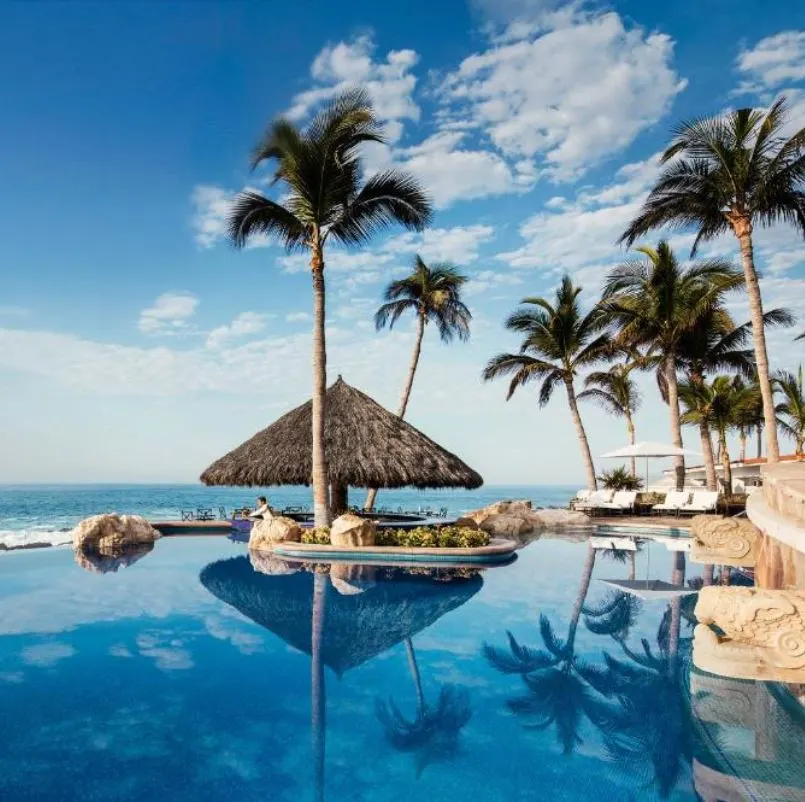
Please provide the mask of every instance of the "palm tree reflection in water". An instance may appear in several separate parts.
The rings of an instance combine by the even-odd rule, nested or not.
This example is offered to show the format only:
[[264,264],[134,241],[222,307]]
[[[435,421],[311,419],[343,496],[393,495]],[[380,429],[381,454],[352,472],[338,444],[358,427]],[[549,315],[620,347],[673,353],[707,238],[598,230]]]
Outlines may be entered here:
[[[621,592],[611,593],[596,605],[585,605],[596,554],[590,547],[565,641],[558,640],[547,617],[540,616],[540,631],[545,649],[535,649],[519,644],[510,632],[507,651],[485,644],[484,653],[491,664],[504,674],[521,674],[528,693],[507,703],[512,712],[527,719],[524,727],[543,731],[554,725],[563,753],[569,756],[582,741],[580,731],[586,717],[600,734],[608,758],[629,775],[638,775],[645,789],[654,788],[659,798],[668,799],[682,776],[689,773],[694,749],[694,738],[689,700],[685,680],[689,666],[690,638],[680,638],[681,622],[690,616],[689,597],[673,599],[659,624],[654,647],[644,638],[638,651],[629,647],[629,633],[644,608],[639,598]],[[593,634],[609,637],[618,645],[621,654],[604,652],[604,666],[594,665],[575,654],[574,647],[579,618],[583,614],[585,627]],[[685,554],[675,552],[672,584],[683,586],[685,576]]]

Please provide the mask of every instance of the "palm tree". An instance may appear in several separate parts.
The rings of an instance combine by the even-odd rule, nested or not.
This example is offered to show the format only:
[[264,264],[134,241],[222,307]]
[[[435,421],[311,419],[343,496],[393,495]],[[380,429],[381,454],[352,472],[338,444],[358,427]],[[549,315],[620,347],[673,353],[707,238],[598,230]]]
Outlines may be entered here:
[[384,171],[364,180],[360,148],[365,142],[384,142],[383,132],[366,93],[360,89],[340,94],[302,130],[284,118],[274,120],[252,156],[252,168],[269,161],[275,165],[274,183],[283,185],[283,198],[277,202],[254,190],[242,191],[233,202],[228,221],[230,237],[237,247],[244,247],[256,236],[267,236],[289,249],[309,252],[314,301],[312,424],[312,477],[316,527],[329,525],[328,473],[324,439],[326,375],[324,249],[330,239],[348,246],[364,244],[374,233],[396,222],[412,230],[423,230],[433,215],[430,201],[413,177],[397,170]]
[[[662,356],[661,371],[668,402],[673,444],[681,448],[682,442],[677,379],[678,354],[683,337],[691,331],[699,320],[719,305],[725,293],[741,284],[742,278],[727,261],[712,260],[695,263],[686,268],[680,267],[667,242],[661,240],[656,249],[646,246],[637,249],[647,259],[627,262],[611,272],[607,279],[602,302],[604,313],[620,326],[618,340],[622,345],[636,347],[644,345]],[[675,462],[677,489],[681,490],[685,480],[684,457],[676,457]]]
[[597,489],[595,471],[587,437],[578,408],[574,380],[578,371],[605,358],[609,354],[610,337],[603,332],[607,322],[596,307],[583,316],[578,299],[582,288],[574,286],[570,277],[566,275],[557,291],[554,303],[540,297],[525,298],[522,302],[523,306],[509,317],[505,325],[511,331],[525,335],[519,354],[503,353],[491,358],[483,373],[483,379],[487,381],[506,375],[512,375],[507,396],[508,401],[518,388],[532,381],[540,382],[539,406],[547,404],[558,384],[564,384],[570,409],[582,451],[589,489]]
[[[678,349],[678,366],[684,371],[691,382],[702,383],[708,375],[721,372],[735,373],[733,381],[743,390],[743,378],[752,380],[756,376],[753,351],[745,347],[751,338],[751,323],[736,325],[723,304],[718,303],[706,311],[681,338]],[[700,420],[699,428],[706,473],[708,489],[716,490],[717,486],[710,430],[704,420]],[[739,418],[736,422],[741,444],[741,460],[745,459],[746,435],[758,425],[754,409],[746,403],[739,412]],[[773,309],[763,314],[765,327],[793,325],[794,319],[787,309]],[[762,403],[759,415],[762,421]]]
[[805,396],[803,392],[803,377],[802,366],[800,366],[796,375],[783,371],[777,372],[774,377],[775,386],[782,394],[783,400],[776,408],[777,412],[781,417],[778,424],[784,433],[793,439],[795,443],[795,454],[799,457],[803,457],[803,444],[805,444]]
[[[589,399],[596,402],[613,415],[625,417],[627,426],[628,441],[633,446],[635,442],[635,430],[633,415],[639,407],[641,399],[636,384],[629,374],[638,364],[634,362],[614,365],[607,371],[596,371],[588,375],[585,380],[585,390],[578,395],[578,399]],[[630,466],[632,476],[636,476],[636,460],[632,456]]]
[[744,404],[751,403],[751,388],[729,376],[718,376],[711,382],[685,382],[680,387],[680,397],[687,410],[682,416],[682,423],[700,426],[705,425],[714,430],[717,434],[724,478],[725,493],[732,493],[732,482],[731,461],[728,448],[727,433],[731,428],[736,428],[741,422],[740,412]]
[[805,127],[787,139],[783,134],[787,113],[785,98],[780,97],[767,111],[745,108],[717,117],[683,123],[674,130],[674,138],[660,159],[665,167],[640,211],[621,237],[621,241],[630,245],[650,231],[668,225],[677,228],[695,227],[697,232],[692,251],[693,256],[699,244],[732,230],[739,243],[749,303],[758,379],[762,395],[766,428],[768,462],[779,461],[779,450],[764,328],[762,300],[754,260],[752,232],[755,225],[770,226],[778,222],[789,222],[805,233]]
[[[404,417],[409,400],[420,356],[423,337],[428,323],[435,323],[442,342],[449,343],[456,337],[463,342],[469,339],[471,312],[461,299],[461,290],[468,279],[450,263],[436,264],[430,267],[416,254],[412,272],[404,278],[393,281],[386,287],[384,295],[385,303],[376,311],[375,322],[377,331],[387,326],[391,329],[403,314],[410,311],[416,315],[417,325],[415,341],[408,374],[397,413],[400,418]],[[370,489],[364,508],[370,511],[374,506],[377,489]]]

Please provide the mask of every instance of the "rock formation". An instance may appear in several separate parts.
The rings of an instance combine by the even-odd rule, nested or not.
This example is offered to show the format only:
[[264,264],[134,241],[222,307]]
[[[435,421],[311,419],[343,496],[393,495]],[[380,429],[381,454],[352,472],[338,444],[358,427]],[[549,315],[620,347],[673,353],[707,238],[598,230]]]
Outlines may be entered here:
[[82,521],[73,529],[71,535],[75,551],[109,554],[134,546],[152,543],[161,536],[144,517],[135,515],[121,515],[114,513],[93,516]]
[[256,520],[251,530],[248,546],[250,550],[271,550],[273,544],[285,542],[300,542],[302,533],[302,529],[296,521],[283,516],[273,516],[269,518]]
[[333,546],[351,547],[370,546],[375,545],[376,527],[374,522],[350,513],[346,513],[335,519],[330,527],[330,541]]
[[522,541],[523,537],[546,529],[591,528],[591,520],[586,514],[577,511],[562,509],[533,509],[530,500],[504,500],[467,514],[462,520],[468,519],[475,522],[481,529],[494,537],[502,537],[518,539]]
[[756,563],[756,554],[761,532],[748,519],[710,515],[698,515],[691,518],[691,533],[694,539],[691,556],[694,562],[745,567],[754,567]]
[[152,551],[154,547],[153,541],[149,543],[140,543],[129,546],[109,549],[93,550],[75,549],[74,556],[76,563],[86,570],[95,573],[114,573],[120,569],[133,565]]

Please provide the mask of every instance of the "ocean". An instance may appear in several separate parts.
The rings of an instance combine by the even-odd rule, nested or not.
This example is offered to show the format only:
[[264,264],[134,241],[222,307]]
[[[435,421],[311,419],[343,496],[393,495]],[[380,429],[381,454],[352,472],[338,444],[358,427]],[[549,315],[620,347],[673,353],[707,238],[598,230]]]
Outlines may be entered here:
[[[252,506],[257,495],[266,495],[272,507],[311,506],[311,489],[306,487],[256,488],[210,488],[199,485],[36,485],[0,486],[0,543],[10,547],[34,543],[62,544],[69,541],[68,531],[82,519],[95,514],[110,512],[142,515],[151,520],[178,520],[183,509],[212,508],[217,516],[219,507],[225,507],[229,513],[233,508]],[[506,498],[529,498],[535,506],[565,506],[577,487],[564,485],[517,486],[512,485],[489,485],[473,491],[461,490],[422,491],[408,489],[380,491],[376,504],[382,508],[413,510],[447,508],[448,515],[457,515]],[[366,491],[356,489],[350,493],[350,503],[361,504]]]

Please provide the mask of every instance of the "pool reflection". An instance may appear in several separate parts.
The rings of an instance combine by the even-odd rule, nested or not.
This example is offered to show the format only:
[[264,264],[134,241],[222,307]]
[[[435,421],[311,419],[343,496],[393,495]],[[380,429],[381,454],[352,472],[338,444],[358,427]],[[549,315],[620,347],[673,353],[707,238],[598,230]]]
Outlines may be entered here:
[[393,699],[376,701],[376,714],[391,745],[396,749],[413,754],[417,777],[430,762],[448,759],[457,750],[459,734],[472,717],[468,693],[451,685],[442,686],[435,702],[425,700],[413,642],[414,636],[469,600],[483,587],[480,569],[392,568],[343,563],[323,564],[295,564],[276,559],[251,556],[218,561],[203,568],[199,581],[214,595],[293,647],[311,656],[311,723],[314,758],[315,799],[324,799],[326,732],[326,696],[325,665],[339,675],[359,666],[404,641],[416,700],[414,717],[405,717]]

